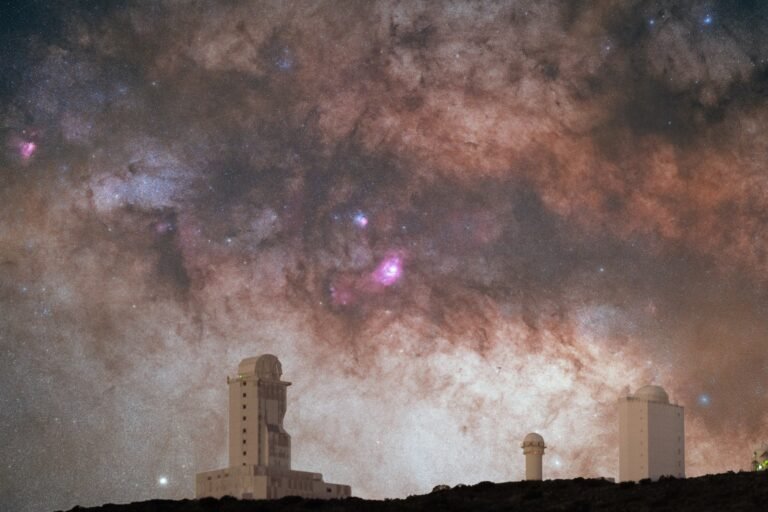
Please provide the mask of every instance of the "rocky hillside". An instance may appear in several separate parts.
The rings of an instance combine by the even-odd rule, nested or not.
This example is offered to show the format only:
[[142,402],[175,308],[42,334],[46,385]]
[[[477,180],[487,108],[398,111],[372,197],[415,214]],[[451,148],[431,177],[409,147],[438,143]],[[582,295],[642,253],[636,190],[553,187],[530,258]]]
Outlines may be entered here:
[[624,483],[618,484],[595,479],[553,480],[541,482],[483,483],[470,486],[459,486],[403,499],[367,500],[356,498],[329,501],[313,500],[291,497],[273,501],[242,501],[231,498],[175,501],[158,500],[120,505],[109,504],[93,508],[74,507],[73,511],[86,512],[275,512],[302,511],[351,512],[438,511],[537,511],[568,511],[579,512],[602,511],[671,511],[680,512],[768,510],[768,472],[744,472],[713,475],[686,479],[666,479],[656,482]]

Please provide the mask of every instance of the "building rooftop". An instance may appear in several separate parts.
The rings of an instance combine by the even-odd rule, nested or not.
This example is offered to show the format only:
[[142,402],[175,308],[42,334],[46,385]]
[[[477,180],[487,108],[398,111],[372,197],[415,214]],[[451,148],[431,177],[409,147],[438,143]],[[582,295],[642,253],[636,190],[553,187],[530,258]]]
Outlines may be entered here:
[[241,361],[238,367],[238,375],[243,376],[247,375],[254,376],[264,380],[272,380],[279,381],[282,375],[282,367],[280,362],[277,357],[271,354],[266,354],[259,356],[246,358]]
[[544,440],[542,436],[536,433],[529,433],[524,437],[523,444],[544,444]]
[[646,385],[637,390],[633,397],[651,402],[669,403],[669,398],[667,393],[661,386],[653,385]]

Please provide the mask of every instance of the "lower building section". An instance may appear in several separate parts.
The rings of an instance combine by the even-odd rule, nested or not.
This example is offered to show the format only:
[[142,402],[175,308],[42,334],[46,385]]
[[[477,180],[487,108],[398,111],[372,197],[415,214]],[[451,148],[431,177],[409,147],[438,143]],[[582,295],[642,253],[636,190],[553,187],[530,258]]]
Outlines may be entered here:
[[343,498],[351,496],[351,487],[347,485],[324,483],[321,473],[287,470],[255,465],[247,465],[200,473],[196,475],[196,498],[212,497],[219,498],[226,496],[231,496],[242,499],[277,499],[287,496],[298,496],[308,498],[322,499]]
[[756,448],[753,453],[752,466],[753,471],[768,471],[768,442]]

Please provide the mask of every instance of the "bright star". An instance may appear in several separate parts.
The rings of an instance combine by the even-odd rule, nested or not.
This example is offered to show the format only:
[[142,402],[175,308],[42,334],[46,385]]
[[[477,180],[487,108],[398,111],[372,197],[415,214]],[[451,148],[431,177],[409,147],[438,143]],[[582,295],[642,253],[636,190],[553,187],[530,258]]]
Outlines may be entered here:
[[168,478],[165,476],[160,476],[158,479],[158,485],[162,486],[163,487],[167,486],[169,482]]
[[712,15],[707,14],[703,19],[703,23],[706,25],[711,25],[713,21],[713,19]]

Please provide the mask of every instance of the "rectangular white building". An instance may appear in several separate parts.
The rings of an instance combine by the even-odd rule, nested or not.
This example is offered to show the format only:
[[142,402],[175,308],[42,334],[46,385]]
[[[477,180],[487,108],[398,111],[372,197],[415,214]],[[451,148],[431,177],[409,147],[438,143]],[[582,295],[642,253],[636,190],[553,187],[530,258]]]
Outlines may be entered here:
[[647,478],[655,480],[662,476],[685,477],[684,412],[683,407],[676,404],[670,404],[667,394],[662,387],[649,385],[641,388],[634,394],[619,398],[619,481],[637,481]]

